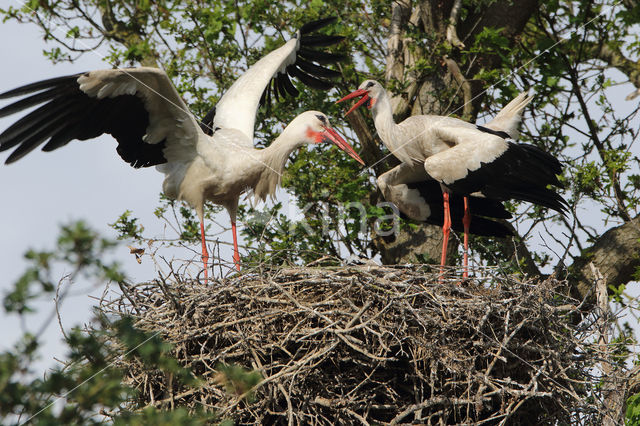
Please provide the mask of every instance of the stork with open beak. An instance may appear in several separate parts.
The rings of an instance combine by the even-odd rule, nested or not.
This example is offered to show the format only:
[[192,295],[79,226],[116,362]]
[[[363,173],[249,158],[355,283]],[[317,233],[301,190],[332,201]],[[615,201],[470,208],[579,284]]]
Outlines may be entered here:
[[446,251],[451,228],[464,231],[464,278],[468,276],[468,234],[503,237],[511,234],[510,229],[494,219],[506,219],[512,216],[503,206],[502,201],[513,199],[534,203],[563,213],[567,211],[567,203],[550,185],[560,186],[557,176],[562,171],[560,162],[556,158],[533,145],[516,142],[522,111],[531,100],[524,92],[505,106],[492,121],[483,126],[477,125],[452,117],[429,115],[412,116],[400,123],[394,123],[390,98],[381,84],[373,80],[366,80],[356,90],[338,101],[360,98],[345,115],[364,105],[371,111],[377,132],[384,144],[402,163],[377,179],[377,184],[385,198],[398,206],[399,210],[411,219],[443,226],[443,245],[441,259],[441,274],[446,261]]
[[0,109],[0,117],[10,115],[30,107],[38,107],[20,119],[0,134],[0,152],[15,148],[6,161],[7,165],[18,160],[43,143],[43,151],[55,150],[75,139],[82,140],[92,139],[104,133],[110,134],[118,141],[117,154],[134,168],[154,166],[165,175],[163,190],[168,197],[185,201],[195,208],[200,221],[204,275],[208,279],[208,252],[206,246],[204,220],[204,202],[210,201],[226,207],[231,219],[235,266],[240,269],[236,224],[236,215],[240,194],[250,192],[258,200],[274,194],[289,154],[303,144],[331,142],[361,163],[361,159],[349,144],[330,126],[328,118],[322,112],[308,111],[297,116],[266,149],[255,149],[253,143],[255,118],[259,104],[270,101],[272,93],[276,98],[299,94],[288,77],[292,75],[311,87],[327,90],[333,85],[326,79],[340,74],[312,62],[329,63],[339,60],[340,56],[312,49],[316,46],[327,46],[340,41],[343,37],[308,34],[336,20],[329,18],[304,25],[296,36],[258,61],[239,77],[200,124],[192,114],[163,70],[149,67],[100,70],[55,78],[26,85],[0,94],[0,99],[22,98]]

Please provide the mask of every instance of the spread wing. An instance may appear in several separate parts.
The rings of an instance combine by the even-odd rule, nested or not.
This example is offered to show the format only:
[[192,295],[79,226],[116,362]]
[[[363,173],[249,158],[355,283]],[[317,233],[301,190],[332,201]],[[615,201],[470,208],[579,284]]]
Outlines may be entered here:
[[315,89],[328,90],[334,85],[326,79],[338,77],[341,73],[321,66],[321,64],[329,64],[345,59],[342,55],[335,54],[313,49],[317,47],[330,46],[340,41],[345,37],[332,35],[312,35],[311,33],[335,21],[334,17],[308,23],[303,26],[295,37],[279,48],[266,55],[253,65],[229,88],[203,121],[202,126],[206,133],[211,134],[216,127],[239,129],[252,141],[257,110],[259,105],[271,102],[272,98],[278,99],[298,95],[298,91],[289,78],[296,77],[304,84]]
[[32,107],[38,107],[18,120],[0,135],[0,152],[15,148],[6,160],[7,164],[16,161],[44,143],[43,151],[52,151],[65,145],[74,139],[83,140],[91,139],[105,133],[111,134],[118,142],[117,152],[124,161],[137,168],[190,158],[194,155],[197,138],[203,133],[164,71],[156,68],[139,68],[100,70],[60,77],[29,84],[0,94],[0,99],[24,97],[0,109],[0,117],[7,116]]

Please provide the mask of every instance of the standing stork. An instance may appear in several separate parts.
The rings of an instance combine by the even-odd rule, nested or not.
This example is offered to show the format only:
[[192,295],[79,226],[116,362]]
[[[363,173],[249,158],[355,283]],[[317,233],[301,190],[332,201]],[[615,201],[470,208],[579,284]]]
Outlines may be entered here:
[[464,231],[464,277],[468,277],[468,234],[503,237],[512,234],[509,229],[493,219],[507,219],[512,215],[505,210],[502,201],[513,199],[531,202],[564,213],[567,209],[567,202],[547,185],[561,186],[556,175],[561,174],[561,165],[556,158],[533,145],[516,142],[522,110],[532,100],[522,93],[505,106],[492,121],[482,127],[456,118],[432,115],[419,115],[410,117],[398,124],[394,122],[390,98],[380,83],[368,79],[355,91],[339,100],[339,102],[358,97],[362,98],[348,110],[346,115],[364,104],[371,110],[376,130],[386,147],[401,161],[400,165],[381,175],[376,182],[386,199],[396,204],[399,210],[411,219],[444,226],[440,273],[446,263],[446,251],[451,228]]
[[261,201],[274,194],[289,154],[302,145],[310,143],[332,142],[362,164],[362,161],[353,149],[329,124],[327,117],[322,112],[308,111],[297,116],[267,148],[259,150],[253,147],[255,117],[260,103],[269,102],[272,93],[276,98],[299,94],[287,76],[295,76],[310,87],[327,90],[333,85],[322,77],[334,77],[338,74],[311,61],[324,64],[340,60],[340,56],[311,49],[336,43],[343,37],[308,34],[336,20],[330,18],[305,24],[295,37],[257,62],[239,77],[200,124],[196,120],[163,70],[147,67],[101,70],[60,77],[29,84],[0,94],[0,100],[28,95],[0,109],[0,118],[30,107],[38,107],[20,119],[0,134],[0,151],[15,148],[6,160],[6,164],[15,162],[43,143],[43,151],[52,151],[75,139],[88,140],[105,133],[111,134],[118,142],[117,154],[134,168],[154,166],[165,175],[163,190],[168,197],[185,201],[195,208],[200,222],[205,279],[207,279],[208,252],[206,246],[204,224],[204,202],[210,201],[226,207],[231,219],[235,265],[240,270],[236,226],[236,214],[240,195],[248,191]]

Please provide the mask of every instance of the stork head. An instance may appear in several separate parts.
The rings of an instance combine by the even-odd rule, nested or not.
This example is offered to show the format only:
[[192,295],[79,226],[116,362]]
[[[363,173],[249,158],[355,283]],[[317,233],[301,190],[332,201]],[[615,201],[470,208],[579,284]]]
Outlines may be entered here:
[[366,80],[360,85],[358,89],[337,101],[337,103],[358,97],[362,98],[357,102],[344,114],[347,115],[357,108],[362,105],[366,105],[368,109],[372,108],[380,97],[384,90],[381,84],[374,80]]
[[350,144],[343,139],[334,129],[330,127],[329,121],[327,117],[324,113],[316,111],[306,111],[298,116],[290,125],[298,126],[293,122],[299,122],[304,132],[303,140],[307,143],[324,143],[329,142],[334,144],[364,166],[363,160],[358,155]]

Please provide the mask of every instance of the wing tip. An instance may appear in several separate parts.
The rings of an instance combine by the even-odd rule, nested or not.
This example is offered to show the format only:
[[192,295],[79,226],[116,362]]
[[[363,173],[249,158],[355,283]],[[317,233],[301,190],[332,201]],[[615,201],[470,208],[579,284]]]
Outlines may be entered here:
[[85,72],[78,73],[61,76],[43,80],[17,87],[13,89],[0,93],[0,99],[7,99],[13,97],[25,95],[31,93],[42,91],[44,90],[68,81],[74,81],[81,75],[85,74]]
[[323,18],[313,21],[306,23],[300,28],[299,32],[303,35],[308,34],[326,26],[336,21],[338,16],[331,16],[329,17]]

